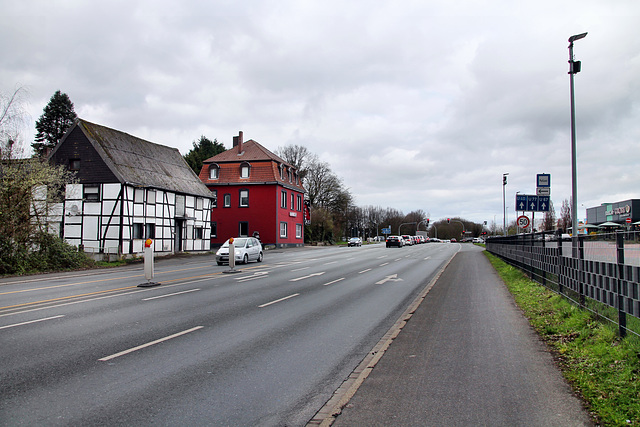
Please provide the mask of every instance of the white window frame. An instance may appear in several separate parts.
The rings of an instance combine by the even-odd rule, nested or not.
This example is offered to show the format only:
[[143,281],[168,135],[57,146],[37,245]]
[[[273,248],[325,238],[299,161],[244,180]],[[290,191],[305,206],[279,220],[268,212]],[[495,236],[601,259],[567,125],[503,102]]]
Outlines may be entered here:
[[296,238],[301,239],[302,237],[302,231],[303,229],[302,224],[296,224]]
[[219,167],[216,165],[214,165],[209,168],[209,179],[218,179],[219,177]]
[[[239,190],[239,206],[242,207],[248,207],[249,205],[249,190],[247,189],[243,189]],[[246,199],[246,202],[244,203],[243,204],[243,199]],[[244,198],[243,195],[243,194],[245,194]]]
[[241,170],[240,177],[244,179],[245,179],[249,178],[250,172],[250,165],[245,163],[241,165]]
[[280,225],[280,237],[283,238],[289,237],[287,235],[287,231],[288,223],[286,222],[281,222]]

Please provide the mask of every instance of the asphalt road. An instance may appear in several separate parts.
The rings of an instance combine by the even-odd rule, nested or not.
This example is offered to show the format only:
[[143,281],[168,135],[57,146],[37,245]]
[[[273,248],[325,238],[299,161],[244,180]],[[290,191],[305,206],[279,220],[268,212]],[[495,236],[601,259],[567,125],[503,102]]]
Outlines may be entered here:
[[479,247],[465,244],[440,277],[400,333],[336,419],[333,427],[356,426],[581,426],[592,426],[589,415],[562,376],[550,353],[516,305],[513,298]]
[[228,266],[218,267],[211,255],[156,261],[154,280],[162,285],[144,289],[136,286],[145,282],[142,265],[114,269],[0,280],[0,425],[304,425],[310,420],[447,261],[460,249],[460,244],[429,244],[402,248],[386,248],[382,245],[346,248],[312,248],[266,252],[265,262],[239,266],[239,274],[223,274]]

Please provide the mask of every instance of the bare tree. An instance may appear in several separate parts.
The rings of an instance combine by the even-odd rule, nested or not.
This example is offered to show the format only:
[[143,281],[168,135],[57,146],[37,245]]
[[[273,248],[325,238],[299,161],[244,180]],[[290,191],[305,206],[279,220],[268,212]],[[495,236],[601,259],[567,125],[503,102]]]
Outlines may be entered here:
[[549,211],[545,212],[541,226],[541,231],[551,231],[555,230],[556,222],[556,218],[554,206],[552,201],[550,201],[549,206]]
[[43,158],[19,158],[23,151],[20,140],[25,119],[22,89],[18,89],[12,96],[0,96],[0,146],[2,153],[0,164],[0,274],[21,271],[15,268],[17,264],[23,264],[25,259],[35,251],[43,251],[42,242],[49,242],[51,237],[48,233],[53,216],[61,217],[61,212],[55,212],[60,206],[59,201],[66,184],[74,181],[73,175],[62,166],[52,166]]
[[297,145],[287,145],[286,147],[277,147],[276,154],[279,156],[285,161],[297,169],[298,175],[303,182],[304,186],[306,176],[308,172],[308,167],[312,164],[319,162],[317,155],[310,152],[306,147]]
[[562,230],[565,233],[569,232],[567,231],[572,228],[572,214],[571,210],[572,202],[572,198],[568,200],[567,199],[563,200],[560,214],[560,218],[558,220],[558,228]]
[[17,87],[10,96],[0,93],[0,159],[8,159],[17,157],[22,154],[21,149],[22,144],[21,137],[22,132],[26,129],[29,121],[29,116],[26,111],[26,103],[27,91],[22,87]]

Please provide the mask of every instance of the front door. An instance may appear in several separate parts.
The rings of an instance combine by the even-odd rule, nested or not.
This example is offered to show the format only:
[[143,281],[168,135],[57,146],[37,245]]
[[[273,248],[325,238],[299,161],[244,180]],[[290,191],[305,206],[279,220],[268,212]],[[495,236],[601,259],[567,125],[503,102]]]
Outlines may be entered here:
[[183,240],[182,238],[183,234],[183,230],[184,220],[182,219],[177,219],[176,217],[175,222],[175,240],[174,244],[175,252],[182,252],[183,248],[182,244]]

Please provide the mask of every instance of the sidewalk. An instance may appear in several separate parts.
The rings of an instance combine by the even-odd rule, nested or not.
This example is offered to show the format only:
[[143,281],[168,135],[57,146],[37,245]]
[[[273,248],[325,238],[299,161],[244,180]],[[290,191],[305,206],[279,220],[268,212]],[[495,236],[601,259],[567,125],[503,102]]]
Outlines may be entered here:
[[563,378],[546,349],[515,304],[512,297],[482,252],[482,248],[465,244],[429,292],[424,300],[334,422],[334,426],[577,426],[592,425],[588,414]]

